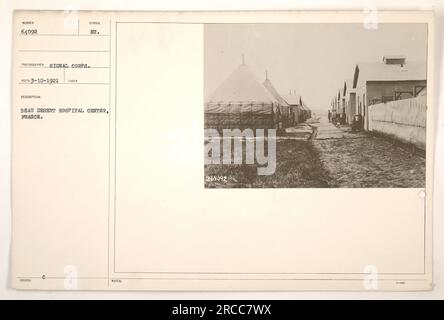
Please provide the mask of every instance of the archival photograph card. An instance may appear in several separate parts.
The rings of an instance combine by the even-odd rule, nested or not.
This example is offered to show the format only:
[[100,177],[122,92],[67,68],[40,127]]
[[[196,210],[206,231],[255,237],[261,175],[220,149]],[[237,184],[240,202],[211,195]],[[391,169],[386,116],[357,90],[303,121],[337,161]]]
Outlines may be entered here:
[[434,142],[433,12],[420,11],[376,12],[163,12],[15,11],[13,24],[12,181],[13,213],[11,287],[24,290],[177,290],[282,291],[287,290],[408,291],[432,289],[432,197]]

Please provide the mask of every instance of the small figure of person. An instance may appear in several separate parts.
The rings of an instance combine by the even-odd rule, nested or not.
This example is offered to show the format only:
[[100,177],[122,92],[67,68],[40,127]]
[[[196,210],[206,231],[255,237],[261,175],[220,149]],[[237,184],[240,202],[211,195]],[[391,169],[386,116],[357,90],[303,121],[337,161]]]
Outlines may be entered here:
[[328,121],[331,122],[331,110],[328,110]]

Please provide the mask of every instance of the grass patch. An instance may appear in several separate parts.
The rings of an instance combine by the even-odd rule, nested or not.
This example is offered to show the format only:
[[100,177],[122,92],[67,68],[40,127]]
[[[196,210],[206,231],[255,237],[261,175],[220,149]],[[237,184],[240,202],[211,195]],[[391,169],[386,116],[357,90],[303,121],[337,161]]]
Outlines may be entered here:
[[205,188],[316,188],[331,187],[331,180],[327,172],[323,167],[318,155],[316,151],[313,147],[311,141],[289,139],[285,140],[278,140],[276,144],[276,169],[274,175],[264,176],[257,175],[257,164],[227,165],[217,164],[205,165]]

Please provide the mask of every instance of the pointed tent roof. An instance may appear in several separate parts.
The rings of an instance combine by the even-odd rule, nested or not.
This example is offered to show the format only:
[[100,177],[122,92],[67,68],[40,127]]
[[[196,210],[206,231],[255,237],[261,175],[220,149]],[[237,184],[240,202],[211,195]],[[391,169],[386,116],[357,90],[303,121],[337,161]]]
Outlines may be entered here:
[[276,100],[283,106],[287,106],[289,105],[285,99],[279,94],[271,82],[268,78],[268,73],[266,73],[266,78],[264,82],[263,81],[263,85]]
[[249,68],[246,64],[241,64],[215,91],[207,102],[209,103],[231,104],[238,103],[273,104],[271,103],[278,104],[278,100],[261,84],[257,81]]

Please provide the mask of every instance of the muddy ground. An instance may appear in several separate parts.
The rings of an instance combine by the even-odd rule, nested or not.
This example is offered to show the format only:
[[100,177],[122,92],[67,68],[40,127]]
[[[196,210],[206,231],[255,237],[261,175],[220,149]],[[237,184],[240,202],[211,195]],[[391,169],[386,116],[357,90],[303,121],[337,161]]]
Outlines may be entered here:
[[338,128],[322,120],[318,122],[314,122],[309,125],[314,129],[312,135],[306,133],[306,126],[297,132],[288,132],[276,142],[276,170],[274,174],[269,176],[258,176],[257,171],[257,165],[205,165],[205,187],[210,188],[324,188],[328,187],[347,188],[421,188],[425,186],[425,156],[420,153],[415,153],[404,145],[385,137],[364,132],[352,133],[346,128]]
[[216,165],[205,165],[205,187],[210,188],[316,188],[329,187],[329,178],[327,173],[321,163],[320,158],[310,141],[294,140],[279,140],[276,145],[277,160],[275,174],[268,176],[259,176],[257,173],[257,165],[224,165],[220,164]]
[[405,188],[413,187],[416,188],[421,188],[425,186],[425,158],[421,155],[417,153],[415,154],[403,146],[383,137],[376,136],[368,134],[365,138],[354,138],[313,140],[313,146],[320,158],[323,168],[328,171],[331,185],[337,187],[353,187],[357,188],[372,187],[390,188],[394,187]]

